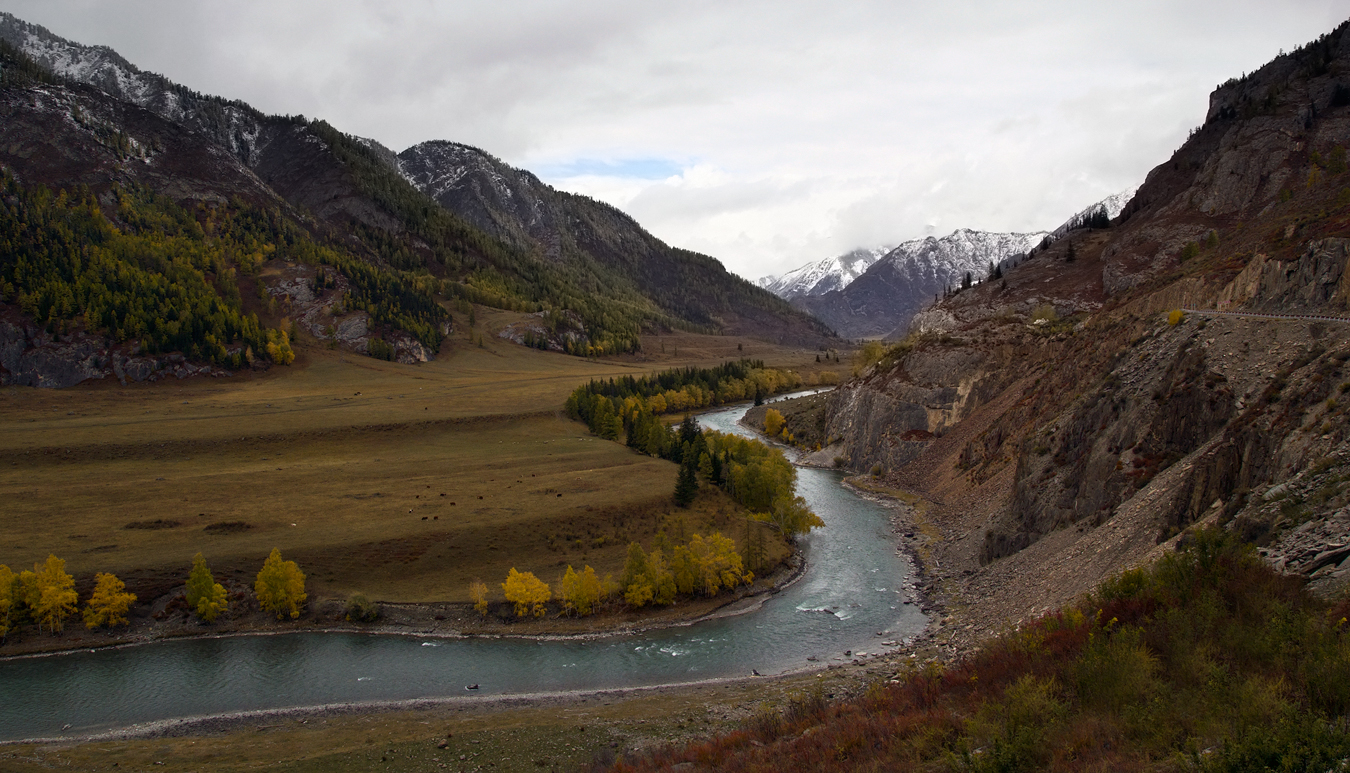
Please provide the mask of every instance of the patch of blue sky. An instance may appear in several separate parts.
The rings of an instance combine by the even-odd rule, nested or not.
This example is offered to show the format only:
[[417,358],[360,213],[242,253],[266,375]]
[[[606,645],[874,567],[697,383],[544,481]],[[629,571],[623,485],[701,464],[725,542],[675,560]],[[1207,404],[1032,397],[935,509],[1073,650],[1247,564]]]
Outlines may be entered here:
[[542,178],[563,179],[587,176],[648,180],[662,180],[681,174],[685,167],[682,163],[670,159],[660,158],[635,158],[615,160],[583,159],[540,165],[533,170]]

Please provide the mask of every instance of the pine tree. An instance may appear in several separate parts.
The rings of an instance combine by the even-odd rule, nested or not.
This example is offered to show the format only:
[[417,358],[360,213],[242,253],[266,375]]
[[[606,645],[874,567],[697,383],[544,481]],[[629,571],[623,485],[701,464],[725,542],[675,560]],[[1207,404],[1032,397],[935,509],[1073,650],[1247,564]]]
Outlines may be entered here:
[[[674,492],[674,502],[681,507],[688,507],[695,499],[698,489],[698,484],[695,463],[692,459],[686,459],[681,465]],[[687,454],[691,458],[694,454]]]

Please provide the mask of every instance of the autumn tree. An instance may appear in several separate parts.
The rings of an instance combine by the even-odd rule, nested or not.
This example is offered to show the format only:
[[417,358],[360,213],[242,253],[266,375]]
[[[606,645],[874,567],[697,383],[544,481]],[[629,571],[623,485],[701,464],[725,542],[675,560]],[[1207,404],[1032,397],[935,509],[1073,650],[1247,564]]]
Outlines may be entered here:
[[103,626],[128,625],[127,612],[136,599],[136,595],[125,591],[125,583],[111,573],[97,573],[95,580],[95,587],[83,613],[83,618],[87,628],[92,629]]
[[475,579],[469,584],[469,591],[470,597],[473,602],[473,608],[482,616],[486,616],[488,609],[488,603],[487,596],[488,588],[481,580]]
[[715,532],[706,538],[694,533],[689,543],[688,551],[694,578],[693,587],[708,596],[714,596],[722,590],[734,588],[743,582],[753,581],[753,576],[744,571],[741,556],[737,553],[733,540]]
[[305,576],[294,561],[283,560],[278,549],[274,548],[258,574],[254,586],[255,594],[262,609],[276,613],[279,620],[288,613],[291,618],[298,618],[300,614],[300,607],[307,598],[304,588]]
[[519,573],[514,567],[509,570],[506,582],[502,584],[506,600],[514,604],[517,617],[523,617],[532,613],[537,617],[542,617],[546,612],[545,604],[553,597],[549,586],[530,572]]
[[777,437],[783,431],[785,424],[785,419],[783,415],[775,409],[770,408],[766,412],[764,419],[765,433],[770,437]]
[[228,610],[228,596],[224,587],[215,581],[205,561],[203,554],[199,552],[193,559],[193,565],[186,586],[186,601],[190,610],[205,622],[210,623],[220,614]]
[[74,589],[74,578],[64,570],[65,561],[50,554],[45,564],[35,565],[34,587],[36,591],[36,598],[30,598],[28,602],[40,626],[45,625],[52,633],[64,629],[64,620],[75,611],[78,601],[78,596]]
[[775,497],[768,513],[755,515],[757,519],[767,522],[785,536],[791,539],[808,532],[813,528],[819,528],[825,525],[823,520],[810,509],[802,497],[793,495],[780,495]]
[[593,613],[596,605],[606,595],[604,585],[591,566],[587,565],[581,573],[576,573],[569,564],[559,587],[559,595],[566,611],[573,611],[580,616],[587,616]]
[[13,597],[15,575],[6,565],[0,565],[0,641],[5,638],[10,627],[11,611],[15,605]]

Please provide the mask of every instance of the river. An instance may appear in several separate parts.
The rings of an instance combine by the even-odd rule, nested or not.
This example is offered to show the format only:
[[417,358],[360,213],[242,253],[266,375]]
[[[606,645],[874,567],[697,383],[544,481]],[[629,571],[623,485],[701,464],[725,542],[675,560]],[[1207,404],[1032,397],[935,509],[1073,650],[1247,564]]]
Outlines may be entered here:
[[[808,566],[799,580],[748,613],[655,631],[587,640],[544,641],[509,638],[442,639],[403,635],[303,633],[163,641],[118,648],[0,661],[0,740],[79,735],[166,719],[329,704],[636,687],[750,675],[752,668],[766,675],[844,660],[843,652],[877,652],[920,632],[927,622],[907,587],[909,562],[897,554],[887,509],[848,491],[835,471],[799,467],[798,492],[827,524],[801,540]],[[736,423],[748,408],[742,405],[700,415],[704,427],[750,435]]]

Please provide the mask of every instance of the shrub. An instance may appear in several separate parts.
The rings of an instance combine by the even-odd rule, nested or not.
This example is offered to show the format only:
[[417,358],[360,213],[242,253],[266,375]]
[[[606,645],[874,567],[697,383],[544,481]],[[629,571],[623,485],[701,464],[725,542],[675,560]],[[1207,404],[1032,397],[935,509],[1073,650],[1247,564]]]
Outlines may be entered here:
[[345,618],[350,622],[364,623],[373,622],[378,619],[381,613],[381,606],[361,593],[355,593],[347,599]]
[[1185,318],[1185,313],[1179,309],[1173,309],[1168,316],[1168,323],[1170,326],[1174,326],[1180,323]]
[[1039,322],[1052,323],[1059,320],[1053,304],[1044,304],[1035,308],[1032,313],[1031,318],[1033,323]]

